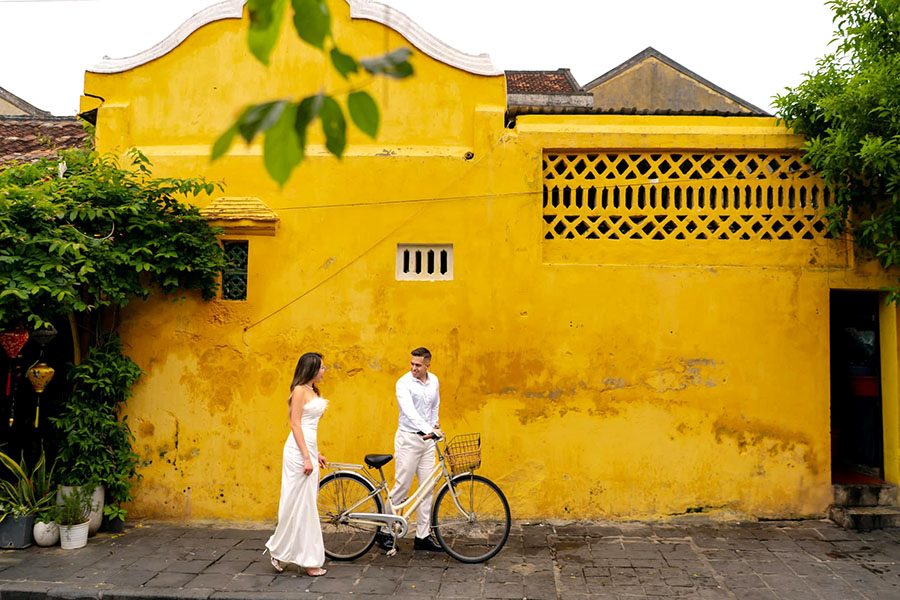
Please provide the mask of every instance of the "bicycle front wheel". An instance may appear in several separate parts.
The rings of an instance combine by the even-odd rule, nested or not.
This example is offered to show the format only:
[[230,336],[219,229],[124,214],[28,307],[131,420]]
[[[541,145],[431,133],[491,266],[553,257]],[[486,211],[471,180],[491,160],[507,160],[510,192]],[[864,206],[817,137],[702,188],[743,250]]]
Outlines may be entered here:
[[433,529],[438,542],[449,555],[463,563],[478,563],[486,561],[498,553],[506,543],[511,529],[511,520],[508,502],[499,487],[487,478],[469,473],[454,477],[449,484],[442,487],[436,499],[432,519]]
[[354,473],[337,472],[328,475],[319,482],[318,507],[326,556],[334,560],[353,560],[368,552],[374,543],[379,524],[359,522],[345,517],[349,513],[383,513],[382,499],[375,492],[374,486],[365,478]]

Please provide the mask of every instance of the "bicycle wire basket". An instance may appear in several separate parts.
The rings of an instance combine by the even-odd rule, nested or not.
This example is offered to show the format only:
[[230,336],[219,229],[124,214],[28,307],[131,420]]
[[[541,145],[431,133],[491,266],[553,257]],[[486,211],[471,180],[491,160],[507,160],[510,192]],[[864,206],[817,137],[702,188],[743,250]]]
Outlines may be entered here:
[[481,437],[480,433],[472,433],[455,436],[451,441],[447,443],[445,453],[452,474],[457,474],[475,470],[481,465]]

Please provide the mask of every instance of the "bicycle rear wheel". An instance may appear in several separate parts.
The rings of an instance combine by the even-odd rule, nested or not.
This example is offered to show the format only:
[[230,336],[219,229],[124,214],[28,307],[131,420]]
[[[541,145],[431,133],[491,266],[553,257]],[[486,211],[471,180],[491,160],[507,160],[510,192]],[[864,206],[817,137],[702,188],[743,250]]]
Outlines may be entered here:
[[375,541],[378,525],[354,522],[346,518],[346,513],[383,513],[383,504],[381,498],[375,492],[374,486],[365,478],[354,473],[339,472],[328,475],[319,482],[318,507],[326,556],[334,560],[354,560],[369,551]]
[[[437,541],[450,556],[464,563],[478,563],[486,561],[498,553],[506,543],[511,529],[511,520],[508,502],[499,487],[487,478],[469,473],[454,477],[449,485],[445,484],[438,494],[433,511],[432,524]],[[451,486],[455,493],[458,505],[451,490]]]

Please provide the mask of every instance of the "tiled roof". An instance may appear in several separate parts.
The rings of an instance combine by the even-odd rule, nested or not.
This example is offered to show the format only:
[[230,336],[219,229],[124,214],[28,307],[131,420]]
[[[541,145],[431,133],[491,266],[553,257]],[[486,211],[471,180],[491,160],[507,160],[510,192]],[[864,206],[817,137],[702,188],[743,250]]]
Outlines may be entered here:
[[29,162],[53,155],[57,150],[82,147],[88,138],[81,121],[74,117],[42,117],[20,116],[2,116],[0,120],[0,165],[16,162]]
[[278,220],[277,214],[257,197],[222,197],[214,200],[211,204],[200,211],[204,218],[211,221],[230,221],[247,220],[259,222],[274,222]]
[[0,88],[0,99],[8,103],[20,111],[25,115],[36,117],[49,117],[51,113],[37,108],[18,96],[1,87]]
[[506,71],[507,94],[576,94],[582,91],[569,70],[560,68],[555,71]]
[[[711,114],[757,116],[770,116],[767,112],[738,97],[695,73],[653,48],[649,47],[623,63],[585,85],[583,89],[595,94],[594,112],[625,114],[695,114],[700,115]],[[633,104],[622,107],[619,102],[622,98],[622,93],[628,90],[628,83],[622,84],[630,72],[633,76],[642,65],[650,64],[655,61],[680,75],[680,83],[676,84],[661,78],[660,73],[653,71],[655,79],[651,82],[644,81],[644,86],[650,85],[650,89],[664,86],[668,99],[652,108],[646,105],[654,102],[641,94],[632,98]],[[685,93],[691,81],[695,89],[702,89],[711,96],[717,95],[721,100],[715,107],[708,104],[694,107],[680,106],[673,106],[672,101],[677,98],[690,97],[691,93]],[[597,91],[607,85],[613,87],[620,86],[619,93],[614,94],[617,100],[610,104],[605,103],[608,99],[600,96]],[[631,83],[632,87],[641,76],[635,76]],[[632,95],[642,87],[632,88]]]

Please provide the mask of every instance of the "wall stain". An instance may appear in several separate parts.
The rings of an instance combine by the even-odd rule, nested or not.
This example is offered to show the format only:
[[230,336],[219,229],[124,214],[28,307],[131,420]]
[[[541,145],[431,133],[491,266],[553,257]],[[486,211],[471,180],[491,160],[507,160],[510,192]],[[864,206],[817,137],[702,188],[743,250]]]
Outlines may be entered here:
[[[813,451],[814,445],[807,434],[789,430],[776,425],[741,417],[722,415],[711,425],[716,441],[721,444],[727,439],[733,440],[742,454],[752,449],[764,451],[768,456],[773,458],[783,454],[798,453],[812,475],[818,475],[822,469],[822,459]],[[756,472],[757,477],[765,474],[764,468],[760,464]]]
[[711,372],[718,366],[715,360],[704,358],[692,358],[668,361],[662,368],[654,370],[643,382],[646,386],[659,393],[673,391],[682,391],[690,387],[698,386],[715,387],[716,384]]

